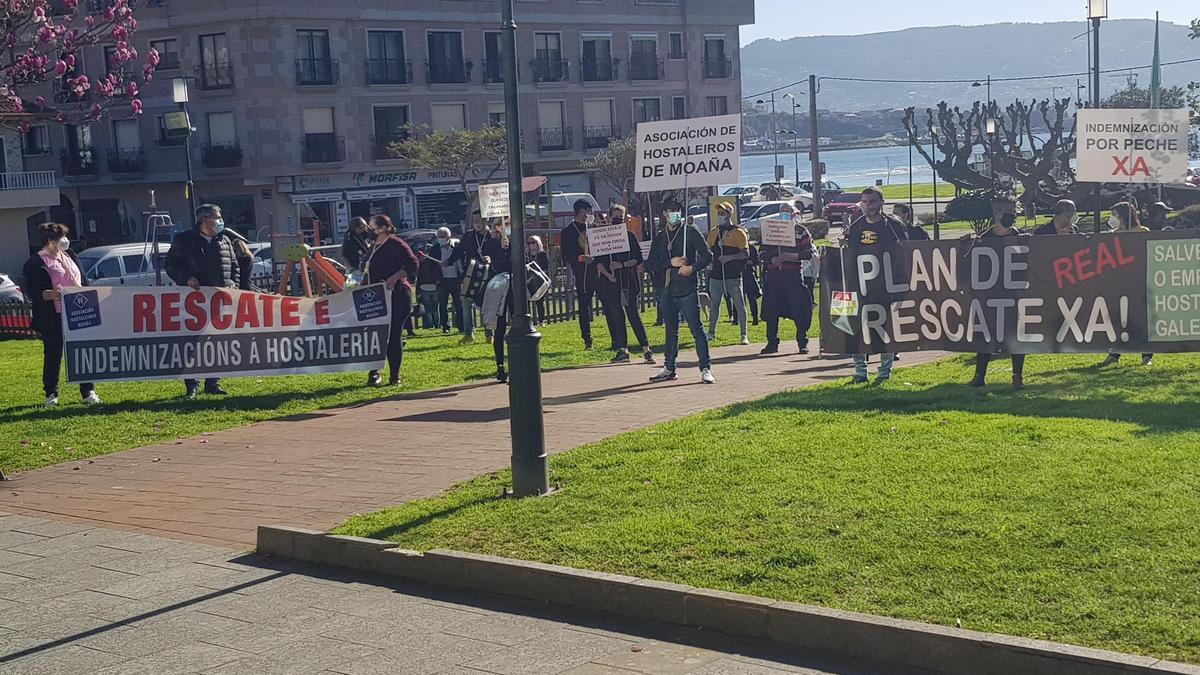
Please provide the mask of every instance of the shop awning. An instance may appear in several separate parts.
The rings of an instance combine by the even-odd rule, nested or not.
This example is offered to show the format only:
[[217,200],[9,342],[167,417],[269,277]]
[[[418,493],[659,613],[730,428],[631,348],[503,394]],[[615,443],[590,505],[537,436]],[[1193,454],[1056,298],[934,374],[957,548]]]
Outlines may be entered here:
[[377,200],[400,197],[407,195],[410,189],[406,187],[391,188],[368,190],[348,191],[347,196],[350,201]]
[[342,191],[335,192],[312,193],[306,194],[291,194],[290,198],[293,204],[299,204],[323,202],[332,202],[339,201],[342,197]]

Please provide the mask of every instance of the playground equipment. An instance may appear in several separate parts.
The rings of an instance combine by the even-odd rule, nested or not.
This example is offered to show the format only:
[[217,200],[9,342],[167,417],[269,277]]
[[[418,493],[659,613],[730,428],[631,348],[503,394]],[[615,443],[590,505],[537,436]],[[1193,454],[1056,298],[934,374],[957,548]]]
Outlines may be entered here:
[[[277,290],[280,295],[288,294],[293,277],[298,274],[305,297],[340,292],[344,289],[346,281],[343,275],[318,251],[312,251],[308,245],[297,240],[295,235],[279,235],[273,237],[272,248],[275,254],[274,259],[277,265],[282,264],[283,268]],[[289,239],[293,241],[280,241]]]

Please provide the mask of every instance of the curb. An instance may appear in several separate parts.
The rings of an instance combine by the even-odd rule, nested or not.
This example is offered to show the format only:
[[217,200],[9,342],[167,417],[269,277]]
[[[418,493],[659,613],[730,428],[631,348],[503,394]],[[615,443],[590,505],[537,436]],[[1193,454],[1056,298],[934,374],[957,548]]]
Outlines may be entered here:
[[1200,667],[1152,658],[1018,637],[972,631],[619,575],[484,555],[437,549],[422,553],[398,548],[389,542],[283,526],[259,526],[257,534],[257,552],[305,562],[323,564],[450,587],[498,594],[772,641],[795,647],[952,673],[971,673],[975,675],[1093,675],[1175,674],[1200,675]]

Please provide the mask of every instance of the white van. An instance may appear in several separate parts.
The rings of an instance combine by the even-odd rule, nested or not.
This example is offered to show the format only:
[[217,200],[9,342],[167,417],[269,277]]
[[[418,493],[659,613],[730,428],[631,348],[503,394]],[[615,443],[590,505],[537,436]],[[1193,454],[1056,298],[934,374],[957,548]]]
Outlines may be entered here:
[[[78,254],[81,273],[90,285],[103,286],[131,285],[136,286],[153,286],[156,282],[156,265],[152,264],[153,247],[144,243],[92,247]],[[160,242],[157,267],[161,269],[170,244]],[[175,285],[166,274],[165,268],[162,273],[162,285]]]
[[[552,202],[550,207],[553,225],[559,228],[568,226],[573,220],[574,216],[573,204],[581,199],[590,203],[595,213],[601,213],[601,207],[591,193],[568,193],[556,192],[551,195]],[[536,203],[525,205],[526,217],[538,217],[539,205],[542,219],[547,216],[547,198],[542,195],[537,198]]]

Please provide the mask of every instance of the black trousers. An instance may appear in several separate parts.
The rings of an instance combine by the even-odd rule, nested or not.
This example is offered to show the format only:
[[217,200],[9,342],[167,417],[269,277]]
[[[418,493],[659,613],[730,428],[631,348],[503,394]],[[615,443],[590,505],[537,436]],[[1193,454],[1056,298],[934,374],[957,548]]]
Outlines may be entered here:
[[505,339],[507,332],[510,309],[506,307],[497,318],[497,322],[492,341],[494,350],[495,360],[498,368],[504,368],[505,350]]
[[[57,396],[59,392],[59,376],[62,364],[64,345],[64,337],[60,318],[56,319],[52,326],[48,325],[39,332],[43,345],[44,356],[43,363],[43,386],[46,397]],[[81,383],[80,388],[81,396],[86,397],[94,387],[92,383]]]
[[405,287],[398,284],[392,292],[392,315],[387,348],[387,356],[390,380],[394,380],[399,377],[402,363],[405,331],[408,326],[413,304],[411,292]]
[[581,336],[585,345],[591,345],[593,341],[591,329],[593,299],[597,293],[597,284],[595,279],[587,279],[586,274],[575,277],[575,293]]
[[614,350],[628,349],[629,345],[626,321],[632,329],[640,347],[644,349],[650,347],[646,331],[640,315],[639,305],[640,291],[635,281],[618,277],[617,283],[602,280],[597,289],[605,316],[607,326],[612,337]]
[[[975,378],[981,381],[985,378],[988,365],[993,358],[993,354],[977,354]],[[1025,361],[1025,354],[1011,354],[1013,373],[1014,377],[1023,377],[1023,369]]]

